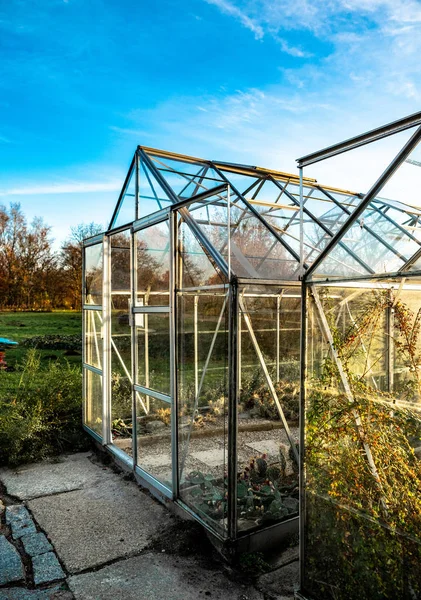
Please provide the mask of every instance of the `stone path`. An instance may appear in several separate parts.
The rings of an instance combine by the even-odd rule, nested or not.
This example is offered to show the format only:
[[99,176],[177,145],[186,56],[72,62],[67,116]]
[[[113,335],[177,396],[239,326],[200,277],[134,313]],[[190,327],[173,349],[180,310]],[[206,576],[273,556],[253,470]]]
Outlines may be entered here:
[[[53,548],[44,533],[38,531],[37,523],[24,505],[20,504],[12,504],[6,507],[1,502],[0,557],[0,587],[0,600],[7,600],[33,598],[39,599],[48,598],[64,599],[72,597],[59,585],[50,585],[59,582],[64,582],[66,575]],[[43,585],[44,589],[37,590],[36,587]],[[15,587],[18,583],[23,587]]]
[[44,462],[16,469],[0,469],[0,480],[4,487],[3,499],[6,506],[0,503],[0,600],[155,600],[194,600],[208,596],[214,600],[292,600],[298,576],[297,550],[290,549],[280,557],[275,571],[254,580],[241,573],[230,570],[222,563],[196,523],[178,519],[125,475],[103,465],[90,452],[61,457],[59,462]]

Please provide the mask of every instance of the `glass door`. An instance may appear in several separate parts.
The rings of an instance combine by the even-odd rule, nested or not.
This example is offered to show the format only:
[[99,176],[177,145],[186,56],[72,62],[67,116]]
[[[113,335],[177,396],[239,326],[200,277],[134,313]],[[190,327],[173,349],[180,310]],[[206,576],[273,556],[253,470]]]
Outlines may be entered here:
[[171,303],[170,284],[170,230],[169,219],[159,222],[134,232],[134,259],[135,287],[133,312],[134,342],[134,367],[135,379],[134,383],[136,418],[136,462],[146,476],[152,477],[154,485],[158,481],[169,493],[173,488],[173,445],[172,426],[173,418],[172,367]]

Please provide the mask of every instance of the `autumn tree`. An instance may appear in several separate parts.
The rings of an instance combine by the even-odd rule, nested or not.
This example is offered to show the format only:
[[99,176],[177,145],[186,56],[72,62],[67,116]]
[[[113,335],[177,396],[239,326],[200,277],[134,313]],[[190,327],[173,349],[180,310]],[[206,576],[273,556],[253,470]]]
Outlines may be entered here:
[[62,246],[60,256],[60,263],[70,306],[75,309],[81,309],[82,301],[81,293],[82,279],[82,268],[83,240],[99,233],[102,231],[102,226],[92,222],[88,224],[79,224],[71,228],[71,233],[69,237]]
[[50,303],[48,291],[48,275],[56,266],[56,257],[52,249],[52,240],[50,236],[50,229],[41,218],[35,218],[29,226],[19,204],[12,203],[9,208],[0,205],[0,304],[4,307],[32,308],[37,307],[48,307]]

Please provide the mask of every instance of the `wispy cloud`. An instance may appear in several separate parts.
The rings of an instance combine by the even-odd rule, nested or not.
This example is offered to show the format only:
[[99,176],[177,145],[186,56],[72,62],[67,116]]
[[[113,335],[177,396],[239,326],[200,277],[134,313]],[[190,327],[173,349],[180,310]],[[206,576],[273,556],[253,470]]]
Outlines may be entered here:
[[111,125],[109,129],[118,133],[126,135],[130,135],[138,137],[143,137],[148,136],[149,138],[150,134],[146,131],[141,129],[125,128],[120,127]]
[[8,144],[11,143],[11,140],[5,136],[4,136],[0,134],[0,143]]
[[217,7],[225,14],[232,16],[240,21],[242,25],[254,33],[256,39],[258,40],[264,37],[264,32],[263,27],[256,23],[256,21],[248,16],[247,13],[233,3],[226,0],[204,0],[209,4],[215,5]]
[[280,46],[282,51],[294,57],[301,58],[309,58],[313,56],[313,54],[302,49],[291,45],[283,38],[277,37],[276,40]]
[[118,179],[109,181],[89,182],[78,181],[58,183],[48,184],[27,184],[21,187],[9,188],[0,191],[0,196],[19,196],[57,194],[80,193],[109,192],[120,191],[122,184],[122,180]]

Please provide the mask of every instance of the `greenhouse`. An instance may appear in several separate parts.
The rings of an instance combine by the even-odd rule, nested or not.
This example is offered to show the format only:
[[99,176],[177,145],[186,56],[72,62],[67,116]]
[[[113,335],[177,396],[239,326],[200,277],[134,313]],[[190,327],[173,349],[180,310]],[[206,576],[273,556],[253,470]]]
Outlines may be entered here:
[[[367,533],[354,523],[362,542],[378,528],[392,536],[409,513],[418,513],[417,464],[412,446],[418,437],[416,348],[418,336],[416,264],[421,253],[420,210],[404,202],[383,197],[380,185],[367,195],[326,185],[303,175],[304,159],[298,175],[247,165],[213,161],[138,146],[107,231],[84,242],[84,425],[88,432],[157,497],[190,514],[202,524],[217,542],[237,551],[273,546],[299,529],[299,454],[306,455],[301,477],[302,593],[312,598],[353,598],[336,592],[337,583],[347,565],[347,553],[357,546],[356,534],[340,513],[367,518]],[[409,541],[403,557],[398,541],[389,549],[397,566],[406,560],[415,569],[417,521],[411,521],[411,530],[402,530]],[[376,450],[386,437],[387,480],[382,484]],[[371,561],[372,587],[379,586],[380,574],[373,573],[381,549],[373,547],[363,561]],[[410,477],[394,500],[401,507],[409,496],[412,504],[395,510],[389,496],[406,473]],[[421,115],[400,122],[402,130],[421,123]],[[306,398],[300,392],[305,371],[300,368],[300,357],[307,367]],[[377,436],[376,444],[366,441],[369,419]],[[343,548],[344,564],[335,561]],[[390,272],[405,272],[398,281]],[[352,486],[365,489],[360,498]],[[324,553],[315,550],[323,539]],[[406,589],[419,590],[405,580]],[[386,536],[378,542],[386,549]]]
[[[410,124],[420,127],[408,132],[407,141],[375,182],[348,219],[303,276],[302,376],[303,458],[301,473],[301,597],[316,600],[407,600],[421,598],[421,276],[420,213],[421,154],[420,149],[421,131],[419,115],[407,118],[298,160],[300,169],[347,151],[350,165],[353,153],[360,145],[378,142],[386,136],[396,135]],[[390,192],[415,204],[404,206],[389,200],[390,210],[379,210],[379,197],[389,197]],[[344,244],[354,252],[354,257],[347,253]],[[402,211],[399,219],[394,209]]]

